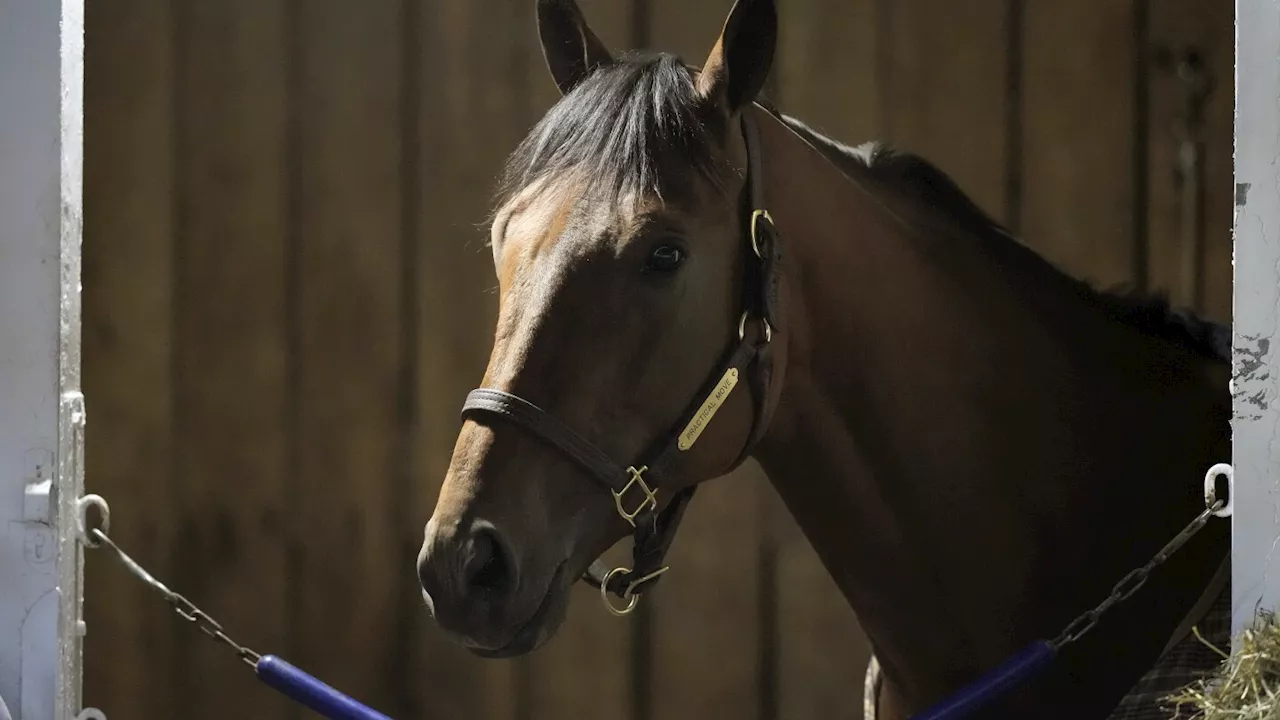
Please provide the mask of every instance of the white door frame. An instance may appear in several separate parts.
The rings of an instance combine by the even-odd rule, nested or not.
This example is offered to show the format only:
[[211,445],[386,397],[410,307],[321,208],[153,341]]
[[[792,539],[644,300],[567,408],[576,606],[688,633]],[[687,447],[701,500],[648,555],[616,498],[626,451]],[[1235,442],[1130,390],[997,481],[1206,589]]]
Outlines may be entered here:
[[75,506],[82,493],[84,408],[80,388],[80,281],[83,130],[83,0],[0,0],[0,539],[0,700],[13,720],[74,720],[81,711],[82,551],[76,533]]
[[1270,0],[1236,0],[1236,69],[1233,348],[1233,444],[1234,488],[1232,523],[1233,635],[1251,623],[1257,609],[1275,609],[1280,598],[1280,460],[1280,367],[1276,360],[1280,314],[1280,57],[1280,5]]

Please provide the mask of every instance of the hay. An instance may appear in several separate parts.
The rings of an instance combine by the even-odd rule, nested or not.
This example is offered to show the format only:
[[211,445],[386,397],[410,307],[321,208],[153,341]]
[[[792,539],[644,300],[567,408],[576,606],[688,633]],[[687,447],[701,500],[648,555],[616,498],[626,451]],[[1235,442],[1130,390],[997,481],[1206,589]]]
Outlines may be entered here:
[[[1216,674],[1188,686],[1166,700],[1180,720],[1280,720],[1280,627],[1273,612],[1260,612],[1251,627],[1244,630],[1239,639],[1239,649],[1229,654],[1219,648],[1213,648],[1225,657]],[[1191,714],[1183,715],[1189,709]]]

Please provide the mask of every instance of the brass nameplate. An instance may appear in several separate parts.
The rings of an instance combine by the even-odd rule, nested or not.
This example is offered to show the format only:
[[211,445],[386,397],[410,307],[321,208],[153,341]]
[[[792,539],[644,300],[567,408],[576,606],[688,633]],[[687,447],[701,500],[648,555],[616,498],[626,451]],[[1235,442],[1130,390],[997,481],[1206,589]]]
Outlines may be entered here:
[[729,368],[702,404],[678,438],[678,448],[682,451],[687,451],[692,447],[715,414],[723,404],[738,382],[739,373],[736,368]]

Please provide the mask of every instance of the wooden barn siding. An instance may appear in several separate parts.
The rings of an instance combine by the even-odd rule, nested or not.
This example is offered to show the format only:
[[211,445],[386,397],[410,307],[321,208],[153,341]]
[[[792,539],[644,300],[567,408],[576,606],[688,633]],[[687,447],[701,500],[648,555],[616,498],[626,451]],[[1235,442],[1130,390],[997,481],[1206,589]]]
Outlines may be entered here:
[[[674,548],[672,577],[629,621],[609,617],[582,586],[560,637],[531,658],[483,662],[443,641],[422,612],[411,564],[452,448],[462,396],[481,377],[497,301],[482,226],[493,177],[506,153],[557,96],[540,60],[531,0],[375,0],[358,4],[321,0],[120,0],[88,5],[86,112],[85,381],[91,416],[88,484],[114,503],[114,534],[144,562],[258,650],[277,652],[398,718],[475,718],[479,720],[858,717],[867,647],[855,619],[755,463],[706,487]],[[782,36],[769,91],[785,110],[848,142],[883,138],[934,159],[986,208],[1053,260],[1100,283],[1130,282],[1194,298],[1184,274],[1175,138],[1187,91],[1159,55],[1200,47],[1217,84],[1205,112],[1206,231],[1200,295],[1205,309],[1222,320],[1230,311],[1232,9],[1226,0],[1027,2],[1023,0],[780,0]],[[86,699],[116,718],[304,718],[307,714],[262,687],[228,653],[166,614],[166,608],[117,567],[96,556],[88,564]],[[581,0],[594,29],[612,46],[671,49],[700,64],[719,30],[731,0]]]

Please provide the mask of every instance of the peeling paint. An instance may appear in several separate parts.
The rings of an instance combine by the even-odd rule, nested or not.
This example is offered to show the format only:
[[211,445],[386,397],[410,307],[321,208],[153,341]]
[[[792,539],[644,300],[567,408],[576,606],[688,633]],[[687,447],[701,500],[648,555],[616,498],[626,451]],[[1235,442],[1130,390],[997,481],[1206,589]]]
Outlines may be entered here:
[[[1250,336],[1243,336],[1243,341],[1254,345],[1254,348],[1238,345],[1234,349],[1236,367],[1233,376],[1233,380],[1236,384],[1266,379],[1265,366],[1267,356],[1269,352],[1270,339],[1266,337]],[[1259,376],[1254,376],[1260,370],[1264,370],[1263,374]]]
[[1247,202],[1247,196],[1251,186],[1250,183],[1236,183],[1235,200],[1236,207],[1243,207]]
[[1231,385],[1235,420],[1252,421],[1260,421],[1269,408],[1271,396],[1270,386],[1267,382],[1270,378],[1268,359],[1270,347],[1270,338],[1262,336],[1242,336],[1233,349],[1233,360],[1234,370]]

